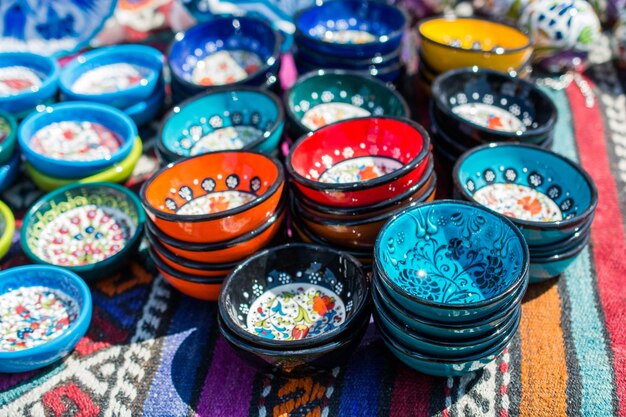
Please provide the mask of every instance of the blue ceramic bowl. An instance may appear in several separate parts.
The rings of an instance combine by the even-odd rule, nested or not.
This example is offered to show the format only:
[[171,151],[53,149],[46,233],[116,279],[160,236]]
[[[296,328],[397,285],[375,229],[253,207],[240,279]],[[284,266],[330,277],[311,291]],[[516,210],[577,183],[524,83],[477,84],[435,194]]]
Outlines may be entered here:
[[[375,77],[380,80],[386,82],[393,82],[401,75],[404,65],[402,62],[398,62],[391,65],[372,65],[364,69],[349,69],[352,73]],[[313,64],[303,59],[296,54],[294,57],[296,67],[298,74],[304,74],[324,68],[325,69],[334,69],[343,70],[341,66],[329,64],[327,65],[323,65]]]
[[407,26],[407,16],[401,9],[383,2],[363,0],[336,0],[309,7],[297,13],[294,18],[296,29],[294,40],[298,44],[305,45],[319,53],[335,56],[352,57],[372,57],[378,54],[387,54],[395,50],[400,46],[404,31]]
[[266,153],[270,153],[276,149],[280,141],[285,123],[283,107],[279,98],[274,93],[253,87],[240,86],[218,88],[200,96],[194,97],[174,108],[163,121],[160,129],[158,145],[160,153],[170,161],[190,156],[223,150],[242,149],[252,149]]
[[49,266],[36,266],[31,265],[11,268],[0,272],[0,298],[14,291],[24,290],[28,292],[31,287],[44,287],[63,293],[63,298],[72,303],[72,312],[76,314],[67,327],[58,336],[36,345],[19,350],[0,350],[0,372],[10,373],[31,371],[48,365],[59,360],[69,354],[87,330],[90,324],[92,312],[92,302],[90,290],[82,279],[74,273],[59,267]]
[[381,69],[397,65],[401,62],[401,48],[393,51],[387,54],[377,54],[373,57],[369,57],[361,59],[341,56],[331,56],[319,53],[303,45],[298,47],[294,54],[295,60],[301,60],[312,66],[316,66],[319,68],[332,68],[350,70],[368,70],[372,67]]
[[531,256],[530,261],[530,282],[533,283],[542,282],[549,279],[557,277],[563,273],[577,258],[583,250],[588,245],[590,238],[590,234],[587,234],[578,244],[568,250],[549,256]]
[[453,173],[454,190],[466,200],[478,202],[491,209],[505,214],[522,232],[529,246],[548,245],[568,238],[580,230],[593,215],[598,202],[598,195],[596,187],[590,176],[577,164],[553,152],[532,145],[507,143],[498,143],[475,148],[463,155],[456,163]]
[[[170,49],[168,57],[168,63],[171,69],[172,77],[179,86],[190,92],[196,93],[218,84],[194,81],[194,71],[208,58],[218,59],[224,51],[229,51],[230,56],[228,68],[234,68],[233,61],[237,62],[240,69],[248,66],[247,76],[233,71],[234,78],[230,81],[225,79],[221,84],[241,84],[259,86],[265,83],[268,73],[274,73],[279,63],[280,47],[280,36],[269,24],[262,20],[250,17],[222,17],[194,26],[184,33],[178,34]],[[242,51],[242,55],[238,61],[234,58],[233,51]],[[218,76],[225,71],[221,69],[210,73],[209,76]],[[200,81],[205,77],[198,76]]]
[[[127,157],[131,150],[137,136],[137,127],[130,117],[120,110],[104,104],[84,102],[72,102],[50,106],[30,115],[20,125],[18,135],[19,145],[26,160],[39,171],[48,175],[59,178],[80,178],[92,175],[109,167]],[[88,122],[99,125],[118,136],[119,147],[106,158],[102,158],[87,160],[81,160],[81,155],[75,155],[68,158],[62,155],[46,155],[34,149],[32,142],[34,136],[41,130],[52,124],[63,122]],[[44,150],[49,151],[61,152],[61,145],[67,138],[62,137],[61,132],[55,133],[50,131],[50,140],[54,140],[58,143],[49,144]],[[72,145],[62,149],[67,153],[74,151],[80,153],[76,146]],[[104,140],[102,133],[98,133],[95,139],[99,141]],[[83,148],[89,150],[94,148],[93,143],[90,143]]]
[[528,278],[528,248],[519,230],[506,218],[475,204],[449,200],[440,200],[414,206],[398,213],[383,227],[377,239],[374,250],[375,264],[382,283],[388,290],[393,299],[406,309],[424,317],[443,322],[459,322],[489,316],[509,301],[520,287],[524,286]]
[[8,162],[0,167],[0,192],[4,191],[10,186],[11,186],[17,177],[17,175],[20,170],[20,154],[18,150],[15,150],[12,156]]
[[581,227],[578,231],[566,239],[547,245],[529,246],[529,252],[531,257],[547,257],[563,253],[568,252],[576,246],[583,240],[589,236],[591,232],[591,226],[593,222],[593,215]]
[[14,153],[17,141],[17,123],[15,118],[9,113],[0,110],[0,165],[6,164],[10,160]]
[[110,105],[121,109],[126,108],[151,97],[157,88],[163,67],[164,58],[162,53],[151,47],[143,45],[120,45],[93,50],[77,56],[62,69],[59,81],[60,88],[65,100],[78,101],[92,101]]
[[126,108],[122,109],[133,121],[139,128],[155,120],[162,110],[165,98],[165,93],[163,84],[160,84],[149,98],[143,101],[138,102]]
[[[16,87],[14,92],[0,93],[0,110],[11,113],[17,117],[23,117],[35,108],[38,104],[46,103],[53,99],[58,89],[59,71],[58,65],[54,59],[31,53],[25,52],[9,52],[5,53],[0,53],[0,72],[10,71],[10,67],[18,67],[16,73],[18,77],[15,81],[20,81],[21,87]],[[24,76],[28,73],[37,77],[40,81],[40,85],[24,87],[24,83],[29,84],[31,80]],[[6,86],[6,81],[1,83]]]

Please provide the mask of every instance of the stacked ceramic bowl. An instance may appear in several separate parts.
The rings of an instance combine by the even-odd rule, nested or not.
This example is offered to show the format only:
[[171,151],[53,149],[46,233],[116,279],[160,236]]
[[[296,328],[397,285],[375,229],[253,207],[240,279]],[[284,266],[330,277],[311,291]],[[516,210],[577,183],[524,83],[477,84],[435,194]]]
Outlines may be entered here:
[[528,285],[528,249],[521,233],[508,219],[477,205],[450,200],[441,200],[409,208],[397,214],[381,231],[376,243],[373,294],[376,324],[385,343],[396,357],[410,367],[424,373],[439,376],[455,376],[480,369],[492,361],[508,346],[519,326],[521,315],[521,301]]
[[394,81],[401,75],[403,68],[401,49],[402,38],[407,24],[407,17],[401,9],[383,2],[364,0],[335,0],[314,5],[299,12],[294,18],[296,29],[294,40],[296,47],[294,58],[299,74],[322,68],[341,69],[369,74],[385,81]]
[[76,182],[123,182],[129,178],[142,152],[142,143],[138,137],[136,125],[129,116],[120,110],[104,104],[85,102],[72,102],[45,107],[29,116],[19,125],[18,142],[23,156],[26,161],[26,170],[37,186],[47,191]]
[[265,371],[278,370],[290,375],[296,375],[331,369],[346,362],[350,358],[367,329],[370,319],[370,299],[369,282],[358,261],[346,254],[329,248],[300,244],[290,244],[269,249],[252,256],[231,273],[225,281],[219,297],[219,318],[218,323],[221,334],[234,349],[254,366]]
[[591,226],[598,201],[598,194],[593,180],[579,165],[553,152],[530,145],[499,143],[479,147],[463,155],[454,166],[453,178],[456,194],[464,199],[474,201],[509,218],[521,231],[527,241],[530,252],[530,282],[543,281],[559,275],[574,262],[589,242]]
[[470,149],[487,143],[508,141],[534,144],[546,148],[550,147],[554,138],[554,131],[558,115],[556,107],[552,100],[534,84],[507,74],[473,67],[450,71],[438,77],[433,84],[431,107],[431,127],[433,135],[433,143],[439,155],[452,162],[456,161],[460,155]]
[[169,50],[168,63],[171,73],[172,100],[177,103],[189,97],[216,86],[225,85],[244,85],[275,89],[279,89],[278,74],[280,67],[280,35],[266,21],[250,17],[220,17],[195,26],[183,33],[178,34]]
[[171,285],[187,295],[206,300],[216,300],[223,279],[243,259],[268,245],[280,229],[285,213],[283,201],[284,175],[282,165],[276,160],[263,154],[243,151],[224,151],[187,158],[168,165],[145,183],[140,190],[141,201],[148,215],[146,235],[150,243],[151,256],[158,270]]
[[164,56],[157,50],[143,45],[123,45],[96,49],[77,56],[64,67],[61,73],[59,82],[64,101],[90,101],[111,105],[123,111],[132,118],[137,125],[141,126],[154,120],[160,112],[165,98],[163,71]]
[[291,207],[294,230],[305,241],[326,244],[347,251],[367,265],[371,264],[371,254],[379,230],[396,211],[409,205],[434,199],[436,187],[436,176],[433,169],[429,137],[421,126],[407,119],[384,117],[373,117],[342,121],[322,128],[301,138],[292,148],[287,158],[286,165],[292,180],[293,188]]
[[20,167],[20,155],[17,145],[17,132],[18,128],[16,119],[9,113],[0,110],[0,192],[2,192],[10,186],[16,178]]

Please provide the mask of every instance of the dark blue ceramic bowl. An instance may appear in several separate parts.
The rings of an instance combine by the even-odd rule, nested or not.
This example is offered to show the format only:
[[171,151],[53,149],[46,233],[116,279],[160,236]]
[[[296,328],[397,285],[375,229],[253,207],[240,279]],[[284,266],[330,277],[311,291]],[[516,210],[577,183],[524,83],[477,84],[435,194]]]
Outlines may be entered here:
[[499,143],[475,148],[463,155],[456,163],[453,173],[453,179],[456,192],[469,201],[475,201],[491,209],[504,214],[521,230],[528,244],[532,246],[548,245],[568,238],[580,230],[593,215],[598,202],[598,195],[596,187],[590,176],[577,164],[553,152],[532,145]]
[[303,61],[311,66],[316,66],[320,68],[330,68],[361,71],[368,70],[373,67],[381,70],[389,67],[396,66],[401,62],[401,48],[393,51],[387,54],[378,54],[373,57],[369,57],[360,59],[341,56],[331,56],[319,53],[312,49],[303,45],[298,47],[294,54],[294,59]]
[[560,253],[549,256],[531,256],[530,261],[530,282],[533,283],[542,282],[549,279],[557,277],[563,273],[578,257],[582,251],[586,248],[591,236],[588,233],[578,244],[571,248]]
[[296,28],[295,37],[295,43],[304,45],[322,54],[347,57],[372,57],[378,54],[388,54],[400,46],[403,34],[407,24],[407,16],[401,9],[383,2],[364,0],[336,0],[312,6],[297,13],[294,19]]
[[383,284],[393,298],[406,309],[419,315],[443,322],[467,321],[491,315],[509,301],[520,287],[524,286],[528,278],[528,248],[520,231],[505,217],[474,204],[451,200],[440,200],[414,206],[395,215],[380,231],[374,250],[376,268]]

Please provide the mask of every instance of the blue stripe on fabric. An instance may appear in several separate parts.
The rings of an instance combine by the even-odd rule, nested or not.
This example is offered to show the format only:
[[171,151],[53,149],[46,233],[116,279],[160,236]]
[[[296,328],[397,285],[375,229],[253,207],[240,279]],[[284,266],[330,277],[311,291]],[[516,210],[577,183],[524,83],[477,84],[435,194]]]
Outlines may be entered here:
[[9,404],[31,390],[41,385],[65,369],[66,367],[65,362],[44,374],[38,375],[29,382],[9,389],[7,391],[0,394],[0,407]]

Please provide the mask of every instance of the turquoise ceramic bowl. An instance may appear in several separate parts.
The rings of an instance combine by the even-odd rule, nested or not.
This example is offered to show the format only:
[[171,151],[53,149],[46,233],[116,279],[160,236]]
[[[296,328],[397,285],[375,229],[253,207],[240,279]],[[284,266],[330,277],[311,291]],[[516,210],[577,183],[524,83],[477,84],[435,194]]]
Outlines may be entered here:
[[572,235],[568,238],[558,242],[548,245],[537,246],[529,247],[530,258],[544,258],[569,252],[580,244],[584,240],[589,237],[591,231],[591,227],[593,220],[592,216],[581,228],[580,230]]
[[4,191],[12,185],[20,171],[20,164],[21,160],[20,153],[17,149],[13,154],[9,161],[5,164],[0,166],[0,192]]
[[497,143],[474,148],[459,159],[454,167],[453,176],[455,191],[467,200],[476,202],[490,209],[506,215],[522,232],[529,246],[548,245],[566,239],[580,230],[593,214],[598,202],[598,195],[596,187],[590,176],[577,164],[553,152],[532,145],[522,144]]
[[542,282],[549,279],[557,277],[563,273],[578,257],[590,241],[590,236],[588,233],[576,246],[564,252],[549,256],[539,256],[530,258],[530,282],[533,283]]
[[216,89],[202,95],[194,97],[174,108],[163,121],[160,131],[158,146],[160,153],[169,161],[191,156],[223,150],[250,149],[270,153],[276,149],[281,139],[284,126],[284,113],[282,104],[276,95],[268,91],[253,87],[238,86]]
[[528,279],[528,248],[519,230],[505,217],[474,204],[450,200],[440,200],[414,206],[398,213],[383,227],[376,241],[374,252],[376,267],[382,283],[388,290],[393,299],[405,308],[421,316],[444,322],[456,322],[489,316],[504,305]]
[[0,165],[6,164],[11,158],[13,156],[17,141],[16,139],[17,127],[17,123],[14,117],[10,114],[0,110]]
[[165,96],[164,86],[161,82],[150,97],[143,101],[138,102],[121,110],[128,115],[138,127],[146,125],[155,120],[160,114],[164,104]]

